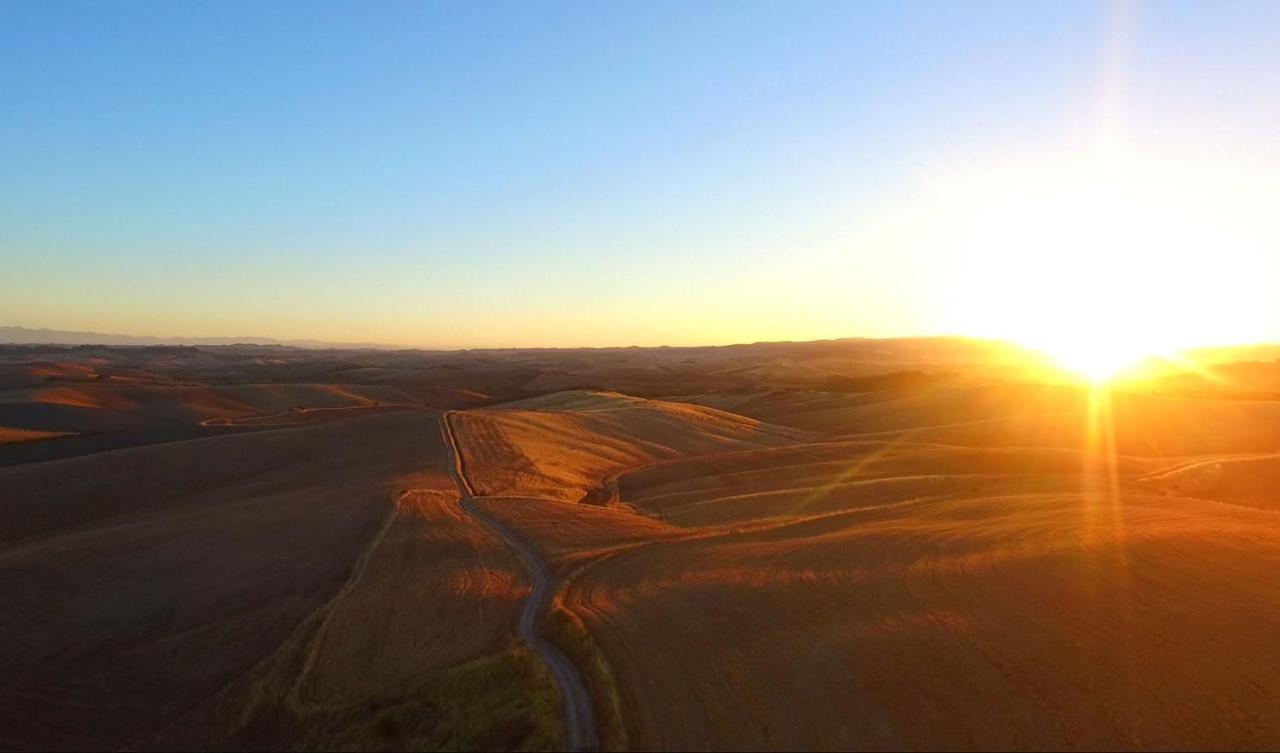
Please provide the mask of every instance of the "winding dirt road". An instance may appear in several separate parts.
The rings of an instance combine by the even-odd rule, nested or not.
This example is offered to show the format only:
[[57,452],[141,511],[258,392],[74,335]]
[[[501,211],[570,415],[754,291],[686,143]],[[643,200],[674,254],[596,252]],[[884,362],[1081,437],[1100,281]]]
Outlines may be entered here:
[[533,547],[500,522],[476,506],[474,491],[466,476],[462,459],[450,420],[451,412],[444,412],[441,418],[441,431],[452,460],[449,469],[460,495],[460,505],[466,513],[495,532],[520,558],[533,584],[533,592],[524,602],[518,625],[518,634],[550,667],[560,688],[564,705],[568,747],[575,751],[591,751],[600,748],[590,697],[578,669],[561,650],[542,636],[538,629],[538,620],[550,604],[555,591],[553,579],[546,564]]

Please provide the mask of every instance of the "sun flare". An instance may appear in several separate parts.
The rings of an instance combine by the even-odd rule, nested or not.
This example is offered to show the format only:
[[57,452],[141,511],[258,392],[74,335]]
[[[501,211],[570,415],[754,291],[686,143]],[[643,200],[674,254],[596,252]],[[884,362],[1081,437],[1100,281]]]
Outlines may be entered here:
[[1143,353],[1122,343],[1080,341],[1073,343],[1063,343],[1045,350],[1046,354],[1052,358],[1058,365],[1095,383],[1105,382],[1136,366],[1145,358],[1153,354]]
[[1279,271],[1274,246],[1280,235],[1274,214],[1262,201],[1266,179],[1246,170],[1212,170],[1190,163],[1107,151],[966,174],[945,182],[945,198],[933,203],[929,241],[949,246],[955,292],[947,311],[959,332],[1008,339],[1045,352],[1064,367],[1095,381],[1106,380],[1152,356],[1168,357],[1192,346],[1238,342],[1263,335],[1251,329],[1266,320],[1267,282]]

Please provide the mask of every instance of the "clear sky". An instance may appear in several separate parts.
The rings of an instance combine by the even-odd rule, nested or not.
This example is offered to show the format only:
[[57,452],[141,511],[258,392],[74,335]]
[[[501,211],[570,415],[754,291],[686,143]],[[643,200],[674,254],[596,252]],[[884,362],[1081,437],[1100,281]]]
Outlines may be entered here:
[[[1098,313],[1140,307],[1167,325],[1179,310],[1214,308],[1201,340],[1280,339],[1267,275],[1278,271],[1274,213],[1280,169],[1280,3],[890,2],[455,2],[4,2],[0,2],[0,324],[167,336],[254,335],[435,346],[679,344],[947,333],[1023,336],[1065,325],[1060,310],[1078,303],[1088,326],[1108,327]],[[1152,321],[1130,320],[1126,332],[1150,332]],[[1139,288],[1157,291],[1096,309]]]

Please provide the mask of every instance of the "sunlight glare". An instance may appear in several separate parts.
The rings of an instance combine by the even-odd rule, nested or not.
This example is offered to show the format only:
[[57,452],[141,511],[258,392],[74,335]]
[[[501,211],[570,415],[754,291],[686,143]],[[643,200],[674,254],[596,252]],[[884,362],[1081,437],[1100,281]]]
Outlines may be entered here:
[[1075,159],[966,176],[949,188],[948,212],[934,222],[935,232],[944,231],[951,248],[956,293],[949,314],[959,332],[1011,340],[1045,352],[1065,367],[1100,382],[1152,356],[1168,356],[1193,345],[1241,342],[1257,334],[1250,329],[1265,319],[1266,283],[1277,270],[1273,248],[1280,237],[1275,217],[1260,198],[1271,194],[1249,173],[1200,168],[1167,160],[1143,160],[1132,154],[1102,152]]

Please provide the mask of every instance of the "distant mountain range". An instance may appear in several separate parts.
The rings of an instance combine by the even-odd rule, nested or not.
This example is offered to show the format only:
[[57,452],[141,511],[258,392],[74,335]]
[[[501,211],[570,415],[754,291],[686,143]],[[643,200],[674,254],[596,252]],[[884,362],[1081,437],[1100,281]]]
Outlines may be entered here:
[[[933,360],[952,361],[979,360],[1010,347],[1011,343],[962,337],[940,336],[907,338],[846,338],[830,340],[791,342],[765,342],[724,346],[704,346],[712,348],[760,348],[784,350],[830,350],[844,354],[852,346],[858,346],[864,359],[875,361],[881,357],[900,360],[910,354],[910,360],[925,362]],[[350,343],[303,339],[285,340],[267,337],[171,337],[141,336],[6,326],[0,326],[0,344],[57,345],[158,346],[191,345],[220,346],[241,344],[318,349],[350,349],[401,350],[405,347],[381,343]],[[1201,364],[1248,362],[1271,362],[1280,360],[1280,344],[1265,344],[1203,347],[1186,351],[1186,355]],[[596,350],[592,348],[499,348],[482,350],[538,352],[545,351]],[[1033,352],[1013,346],[1016,352],[1024,356]],[[687,347],[676,350],[700,350]],[[670,350],[665,346],[653,350]]]
[[375,343],[345,343],[314,340],[283,340],[267,337],[169,337],[139,336],[17,327],[0,326],[0,343],[20,344],[101,345],[219,345],[252,344],[318,349],[397,349],[398,346]]

